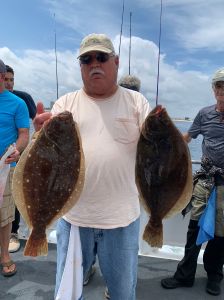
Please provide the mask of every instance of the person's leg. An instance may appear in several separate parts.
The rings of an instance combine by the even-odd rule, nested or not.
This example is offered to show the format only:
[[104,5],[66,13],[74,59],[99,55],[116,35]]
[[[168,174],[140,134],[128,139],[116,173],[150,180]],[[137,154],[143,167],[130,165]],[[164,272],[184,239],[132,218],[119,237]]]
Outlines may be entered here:
[[224,237],[215,237],[215,238],[209,241],[206,247],[203,258],[204,266],[205,270],[207,273],[208,280],[206,288],[207,292],[211,294],[216,295],[220,294],[221,290],[220,288],[220,284],[223,278],[224,253]]
[[9,253],[8,249],[9,245],[9,241],[11,232],[12,221],[14,220],[14,216],[15,208],[14,201],[11,195],[11,185],[13,170],[12,168],[8,177],[3,197],[3,201],[2,206],[0,210],[0,238],[1,258],[1,262],[3,274],[5,276],[9,276],[15,274],[16,268],[15,263],[12,262]]
[[113,300],[135,300],[136,296],[137,270],[138,256],[139,224],[139,218],[127,227],[122,227],[120,228],[103,230],[99,231],[99,235],[97,251],[99,260],[99,264],[104,278],[109,291],[110,299]]
[[15,208],[15,219],[12,223],[12,227],[10,240],[9,245],[9,252],[12,253],[17,252],[20,248],[20,243],[18,235],[18,232],[20,220],[20,214],[17,208]]
[[217,185],[216,211],[215,230],[215,235],[214,239],[210,240],[207,245],[204,254],[203,259],[205,271],[207,272],[208,282],[207,280],[206,291],[213,295],[219,295],[221,291],[220,285],[223,278],[224,253],[224,220],[223,216],[224,210],[224,203],[223,199],[224,193],[224,185]]
[[97,241],[97,233],[96,235],[97,229],[83,227],[79,227],[80,237],[82,249],[83,261],[83,275],[84,281],[86,280],[88,276],[90,271],[96,260],[97,246],[95,239],[95,237]]
[[55,293],[55,297],[56,297],[60,284],[64,270],[67,254],[70,234],[71,224],[66,221],[63,219],[59,219],[57,223],[57,267],[56,276]]
[[191,287],[194,283],[196,270],[197,266],[197,261],[201,246],[197,246],[196,242],[199,230],[198,221],[206,206],[206,203],[210,193],[210,189],[205,186],[202,180],[199,179],[195,186],[194,185],[194,190],[192,196],[192,204],[191,217],[188,228],[186,245],[185,246],[185,253],[183,259],[179,263],[176,271],[173,277],[169,277],[161,280],[161,284],[164,288],[171,289],[183,286]]
[[201,245],[197,246],[196,243],[197,238],[199,230],[198,223],[197,221],[191,220],[190,220],[188,229],[187,238],[187,242],[185,248],[185,253],[183,258],[179,263],[177,267],[177,269],[173,277],[180,281],[188,282],[189,284],[193,284],[194,282],[197,265],[197,261],[198,257],[201,247]]
[[11,263],[11,260],[8,249],[9,242],[11,230],[11,223],[8,224],[2,227],[0,227],[0,241],[1,255],[1,259],[2,269],[5,276],[13,275],[14,274],[16,270],[16,266],[15,263]]
[[15,219],[12,223],[12,228],[11,233],[18,234],[19,225],[20,221],[20,214],[16,206],[15,209]]
[[183,258],[179,263],[177,267],[177,269],[173,277],[169,277],[161,280],[161,285],[165,288],[170,289],[179,287],[183,286],[190,287],[193,285],[195,279],[195,275],[197,266],[197,261],[201,246],[196,246],[196,241],[199,229],[198,225],[198,221],[190,220],[188,228],[187,237],[187,241],[185,247],[185,253]]

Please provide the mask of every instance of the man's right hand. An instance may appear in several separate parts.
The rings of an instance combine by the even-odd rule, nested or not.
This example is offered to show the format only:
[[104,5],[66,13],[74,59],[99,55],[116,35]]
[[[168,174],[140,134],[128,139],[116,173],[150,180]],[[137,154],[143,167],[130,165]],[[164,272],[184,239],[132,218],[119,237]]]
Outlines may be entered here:
[[42,102],[38,102],[37,105],[37,112],[35,118],[33,119],[33,123],[35,130],[35,131],[39,131],[43,126],[44,123],[52,117],[52,114],[49,112],[45,112],[43,103]]

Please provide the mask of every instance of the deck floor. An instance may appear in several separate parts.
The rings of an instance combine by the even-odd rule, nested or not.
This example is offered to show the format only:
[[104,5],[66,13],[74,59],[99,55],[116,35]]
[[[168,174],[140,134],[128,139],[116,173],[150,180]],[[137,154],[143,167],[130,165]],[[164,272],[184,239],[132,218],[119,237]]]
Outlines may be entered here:
[[[47,257],[39,257],[34,259],[23,256],[23,250],[24,242],[19,252],[12,254],[12,259],[14,259],[17,265],[17,274],[11,277],[7,278],[0,276],[0,300],[53,300],[56,266],[56,249],[55,244],[49,244],[49,253]],[[139,256],[138,274],[137,295],[137,300],[147,300],[151,299],[166,300],[207,300],[211,299],[224,300],[224,294],[215,297],[210,295],[205,292],[206,279],[206,275],[202,265],[198,265],[195,285],[191,288],[179,288],[175,290],[166,290],[161,287],[160,282],[161,279],[167,276],[172,276],[176,268],[177,261]],[[102,276],[98,267],[96,273],[84,289],[84,294],[85,300],[103,300],[105,287]]]

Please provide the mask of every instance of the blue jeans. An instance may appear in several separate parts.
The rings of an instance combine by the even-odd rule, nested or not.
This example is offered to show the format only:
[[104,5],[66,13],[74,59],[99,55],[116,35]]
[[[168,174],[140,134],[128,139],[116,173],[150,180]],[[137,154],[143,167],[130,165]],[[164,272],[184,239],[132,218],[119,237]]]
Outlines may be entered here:
[[[138,247],[139,232],[139,218],[127,227],[123,227],[112,229],[99,229],[80,227],[80,237],[82,246],[83,260],[83,267],[84,277],[92,265],[95,261],[95,256],[98,255],[99,265],[109,292],[111,300],[135,300],[135,292],[137,280]],[[64,268],[68,246],[70,230],[71,225],[63,219],[59,219],[57,227],[57,269],[55,295],[59,287]]]

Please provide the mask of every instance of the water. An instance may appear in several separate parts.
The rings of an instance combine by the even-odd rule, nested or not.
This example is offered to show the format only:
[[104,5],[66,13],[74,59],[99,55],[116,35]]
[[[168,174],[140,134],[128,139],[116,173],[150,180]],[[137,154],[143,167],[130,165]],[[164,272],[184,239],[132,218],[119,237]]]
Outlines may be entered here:
[[[194,160],[200,161],[201,159],[202,152],[201,149],[202,137],[200,134],[197,139],[192,139],[190,143],[188,144],[191,156],[191,159]],[[186,121],[175,121],[175,124],[179,130],[183,133],[186,133],[192,124],[192,122]],[[201,167],[197,164],[193,164],[192,166],[193,172],[194,172]]]

